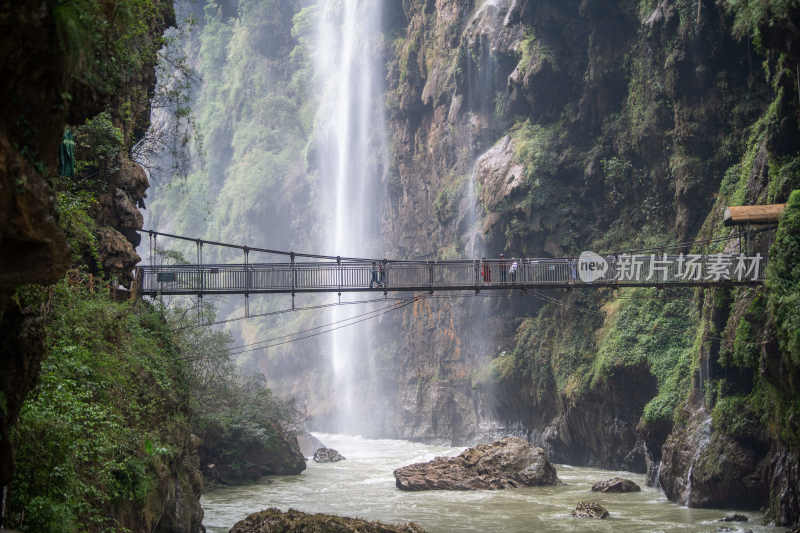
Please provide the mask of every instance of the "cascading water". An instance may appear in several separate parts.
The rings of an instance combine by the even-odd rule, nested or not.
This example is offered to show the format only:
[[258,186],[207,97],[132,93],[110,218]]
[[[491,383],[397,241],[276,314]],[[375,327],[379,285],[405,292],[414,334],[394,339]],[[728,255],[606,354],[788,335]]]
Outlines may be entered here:
[[480,205],[477,196],[477,184],[476,180],[477,162],[474,162],[472,167],[460,210],[463,215],[460,224],[461,230],[461,238],[465,256],[469,258],[478,258],[483,256],[485,252],[480,226],[481,220]]
[[[317,122],[316,144],[319,170],[322,186],[321,209],[327,218],[324,246],[341,256],[360,257],[380,257],[383,253],[379,228],[380,203],[386,154],[384,131],[381,46],[380,41],[381,3],[368,0],[325,0],[320,6],[316,64],[321,96]],[[357,328],[344,328],[333,333],[331,341],[332,362],[335,376],[336,419],[332,425],[333,430],[357,432],[362,429],[356,422],[363,419],[354,412],[357,407],[355,400],[357,376],[369,370],[369,322]],[[349,312],[336,309],[333,313],[333,321],[347,317]]]
[[686,491],[685,506],[692,506],[692,495],[693,473],[694,467],[710,441],[712,420],[709,415],[700,425],[696,435],[695,446],[695,453],[688,469],[686,480]]

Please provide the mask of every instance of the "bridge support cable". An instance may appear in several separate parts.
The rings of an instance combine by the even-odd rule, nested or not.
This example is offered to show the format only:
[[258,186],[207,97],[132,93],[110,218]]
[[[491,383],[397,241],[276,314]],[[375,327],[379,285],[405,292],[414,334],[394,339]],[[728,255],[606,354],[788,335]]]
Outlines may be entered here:
[[[398,302],[351,317],[322,325],[273,338],[230,348],[229,355],[236,355],[270,348],[318,336],[350,326],[355,325],[405,307],[423,297],[401,298]],[[187,361],[201,360],[208,356],[188,356],[177,359]],[[381,301],[379,298],[373,301]]]

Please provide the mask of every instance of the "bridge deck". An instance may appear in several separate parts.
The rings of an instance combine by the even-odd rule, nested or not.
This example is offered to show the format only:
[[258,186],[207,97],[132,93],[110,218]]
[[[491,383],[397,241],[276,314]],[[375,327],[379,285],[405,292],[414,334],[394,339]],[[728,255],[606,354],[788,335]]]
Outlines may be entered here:
[[587,268],[576,258],[552,259],[533,259],[421,261],[333,261],[241,264],[142,266],[136,268],[136,290],[143,295],[294,293],[371,291],[383,292],[416,291],[488,290],[497,289],[630,287],[639,286],[694,286],[749,285],[764,283],[765,258],[739,255],[650,255],[607,256],[603,259],[608,267],[591,282],[582,281],[578,268]]

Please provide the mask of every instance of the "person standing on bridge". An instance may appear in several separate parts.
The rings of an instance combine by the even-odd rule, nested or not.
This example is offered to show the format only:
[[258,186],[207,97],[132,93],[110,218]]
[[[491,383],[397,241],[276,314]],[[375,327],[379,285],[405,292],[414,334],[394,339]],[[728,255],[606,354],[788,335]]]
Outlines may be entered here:
[[372,287],[377,284],[380,287],[380,283],[378,275],[378,270],[377,263],[373,260],[371,267],[371,275],[370,288],[374,288]]
[[511,276],[511,280],[512,282],[516,282],[517,271],[519,266],[517,260],[513,260],[513,261],[509,270],[509,272]]
[[489,264],[484,256],[481,261],[482,263],[482,277],[484,282],[487,283],[491,282],[491,269]]
[[379,271],[378,275],[379,283],[381,288],[386,288],[386,258],[378,264]]

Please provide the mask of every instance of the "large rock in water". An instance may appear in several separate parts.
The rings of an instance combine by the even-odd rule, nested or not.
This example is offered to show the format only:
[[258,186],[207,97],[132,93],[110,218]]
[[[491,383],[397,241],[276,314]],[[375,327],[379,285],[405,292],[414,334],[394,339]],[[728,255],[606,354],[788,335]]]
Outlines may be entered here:
[[482,444],[466,450],[456,457],[438,457],[428,463],[417,463],[394,470],[397,487],[402,490],[455,490],[500,489],[524,486],[554,485],[560,483],[555,469],[549,462],[543,449],[532,446],[523,439],[516,437],[508,437],[491,444]]
[[313,460],[318,463],[325,463],[336,462],[346,459],[339,452],[334,449],[330,448],[323,448],[316,449],[313,456]]
[[591,490],[597,492],[613,492],[617,493],[636,492],[642,491],[641,490],[640,486],[634,482],[630,480],[618,477],[616,477],[606,480],[597,482],[592,486]]
[[390,525],[378,522],[369,522],[364,520],[323,514],[309,514],[291,509],[285,513],[275,508],[271,508],[264,511],[253,513],[234,525],[229,533],[307,533],[330,532],[345,533],[349,532],[368,533],[424,533],[424,529],[413,523],[402,525]]
[[581,501],[572,512],[572,516],[579,518],[604,519],[610,516],[608,512],[602,505],[597,502],[591,501]]

